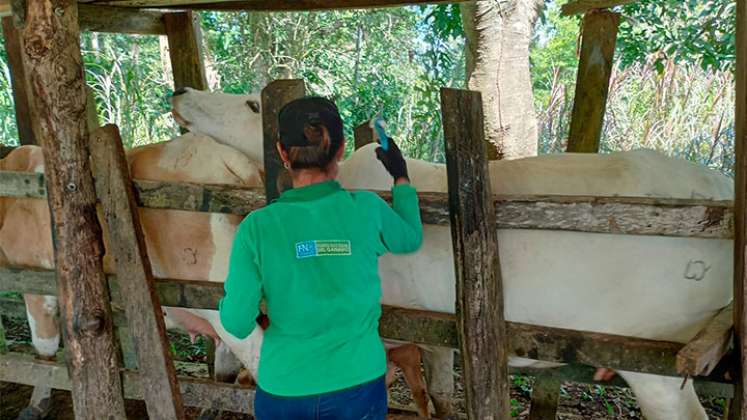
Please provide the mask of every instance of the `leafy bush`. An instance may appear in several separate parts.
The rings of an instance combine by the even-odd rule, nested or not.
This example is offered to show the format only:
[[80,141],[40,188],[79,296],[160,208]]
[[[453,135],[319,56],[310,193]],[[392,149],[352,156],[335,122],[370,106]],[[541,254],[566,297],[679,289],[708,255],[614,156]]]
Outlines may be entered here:
[[[631,52],[625,42],[625,34],[621,32],[612,75],[600,148],[604,152],[642,148],[654,149],[715,168],[730,176],[733,172],[734,146],[733,118],[734,112],[734,81],[725,60],[724,69],[706,63],[682,49],[676,54],[644,54],[637,50]],[[534,89],[540,136],[539,153],[563,152],[566,146],[574,95],[577,63],[576,50],[579,27],[577,18],[560,18],[557,7],[550,7],[536,35],[531,56]],[[671,41],[682,42],[680,35]],[[691,61],[682,61],[686,55]]]

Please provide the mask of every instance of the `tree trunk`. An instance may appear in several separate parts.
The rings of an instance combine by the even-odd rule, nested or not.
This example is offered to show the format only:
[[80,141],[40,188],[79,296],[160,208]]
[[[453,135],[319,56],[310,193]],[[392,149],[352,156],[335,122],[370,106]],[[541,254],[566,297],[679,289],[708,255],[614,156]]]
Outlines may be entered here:
[[529,64],[529,48],[533,27],[540,9],[544,3],[540,0],[481,0],[461,4],[462,19],[466,38],[466,71],[468,88],[482,92],[485,121],[486,139],[497,147],[489,152],[489,158],[512,159],[536,155],[538,137],[537,122],[534,110]]

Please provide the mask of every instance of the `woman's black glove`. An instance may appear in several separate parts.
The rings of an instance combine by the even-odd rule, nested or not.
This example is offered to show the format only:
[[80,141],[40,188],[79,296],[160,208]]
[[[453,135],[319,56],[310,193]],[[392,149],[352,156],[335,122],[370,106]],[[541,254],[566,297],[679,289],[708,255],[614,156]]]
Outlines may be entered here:
[[402,155],[401,151],[393,140],[394,139],[389,138],[389,147],[386,151],[381,147],[377,147],[376,152],[377,158],[381,161],[386,170],[391,174],[395,181],[400,178],[408,178],[409,180],[406,162]]

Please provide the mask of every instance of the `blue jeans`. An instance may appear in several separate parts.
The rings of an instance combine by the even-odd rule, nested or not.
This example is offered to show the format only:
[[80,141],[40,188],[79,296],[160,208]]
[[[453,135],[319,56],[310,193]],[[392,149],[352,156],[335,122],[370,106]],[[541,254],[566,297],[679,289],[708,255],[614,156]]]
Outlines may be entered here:
[[266,393],[257,387],[254,405],[256,420],[384,420],[387,413],[387,394],[384,377],[381,378],[356,386],[342,390],[318,395],[301,397],[282,397]]

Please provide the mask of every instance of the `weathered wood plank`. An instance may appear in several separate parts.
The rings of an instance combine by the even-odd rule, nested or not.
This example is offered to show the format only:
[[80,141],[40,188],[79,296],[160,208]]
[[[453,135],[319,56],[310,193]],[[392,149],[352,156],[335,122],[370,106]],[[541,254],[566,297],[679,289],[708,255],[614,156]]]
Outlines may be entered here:
[[736,85],[735,102],[735,158],[734,252],[734,346],[736,350],[735,365],[735,396],[730,405],[729,419],[747,420],[747,312],[744,307],[747,296],[747,261],[745,257],[747,250],[747,149],[747,80],[747,0],[737,0],[736,27],[736,62],[735,81]]
[[[223,285],[219,283],[203,281],[193,281],[162,279],[156,279],[156,286],[161,304],[167,306],[172,306],[208,309],[215,309],[219,300],[223,295]],[[46,270],[29,270],[7,267],[0,267],[0,291],[16,291],[20,293],[28,293],[44,295],[57,295],[56,275],[54,271]],[[121,306],[122,300],[121,291],[115,276],[109,275],[107,278],[111,300]]]
[[[510,373],[514,375],[518,374],[535,377],[544,376],[551,376],[563,381],[592,384],[599,384],[592,379],[596,369],[594,367],[578,364],[568,364],[561,367],[552,369],[520,368],[510,368]],[[722,398],[733,398],[734,387],[725,377],[723,372],[714,372],[706,377],[692,377],[698,395]],[[19,298],[0,298],[0,313],[6,317],[25,318],[26,312],[23,300]],[[629,386],[617,375],[613,380],[603,382],[605,385],[621,387]],[[30,345],[24,346],[13,344],[13,352],[22,351],[27,354],[34,354],[34,350]],[[115,325],[126,327],[126,321],[123,314],[114,310]],[[388,312],[400,308],[385,307],[384,314]],[[408,323],[406,310],[403,319]],[[394,408],[401,408],[394,405],[389,405]],[[411,412],[416,410],[413,404]],[[453,335],[457,334],[454,329]],[[506,324],[510,327],[511,323]]]
[[556,420],[561,382],[559,378],[547,375],[549,376],[540,376],[536,377],[532,389],[530,410],[528,420]]
[[270,82],[261,92],[261,105],[263,124],[263,140],[266,202],[270,203],[278,197],[281,189],[278,184],[280,172],[284,169],[276,148],[276,144],[279,139],[278,124],[278,115],[283,106],[292,101],[305,95],[305,84],[303,80],[294,79],[290,80],[277,80]]
[[47,195],[44,175],[39,173],[4,171],[0,171],[0,196],[23,198],[46,198]]
[[22,50],[23,42],[20,36],[20,31],[13,25],[13,16],[2,17],[2,30],[4,41],[4,46],[7,54],[15,112],[16,121],[20,144],[24,145],[33,144],[38,144],[32,128],[30,105],[29,90],[25,69],[22,58]]
[[2,316],[2,312],[0,312],[0,355],[6,353],[8,349],[7,350],[6,337],[6,332],[3,323]]
[[586,13],[583,19],[581,49],[572,115],[570,125],[567,151],[581,153],[598,153],[602,131],[618,29],[620,18],[620,14],[604,10],[593,10]]
[[[81,31],[152,35],[166,35],[163,17],[165,12],[154,10],[144,10],[133,8],[114,7],[103,5],[96,5],[85,3],[79,3],[79,25]],[[0,17],[11,17],[10,0],[0,0]]]
[[684,376],[690,376],[709,375],[727,352],[732,342],[733,326],[733,307],[731,303],[719,312],[683,349],[678,352],[676,363],[678,372]]
[[[253,413],[254,390],[240,387],[235,385],[214,383],[210,381],[186,378],[179,378],[182,398],[187,406],[207,408],[219,407],[229,411],[244,413]],[[71,384],[65,365],[36,360],[30,355],[9,353],[0,357],[0,381],[17,383],[34,386],[48,386],[55,389],[70,390]],[[126,371],[122,373],[123,380],[124,396],[129,399],[143,399],[144,393],[140,377],[136,372]]]
[[307,11],[337,9],[375,8],[388,7],[399,7],[418,4],[430,4],[447,3],[451,1],[439,0],[284,0],[280,1],[272,0],[242,0],[236,1],[214,0],[95,0],[96,3],[130,7],[151,7],[185,9],[218,10],[242,10],[265,11]]
[[96,200],[88,153],[88,129],[86,119],[86,93],[80,48],[77,3],[63,0],[38,0],[26,3],[26,23],[22,33],[24,66],[28,80],[32,124],[35,136],[43,148],[48,198],[52,216],[55,221],[53,232],[60,306],[67,363],[70,372],[74,411],[76,419],[126,418],[112,325],[112,317],[101,259],[104,250],[96,212]]
[[164,183],[149,181],[135,181],[136,199],[141,207],[168,209],[176,209],[189,211],[226,213],[244,215],[265,205],[265,192],[260,188],[238,188],[221,185],[204,185],[181,183]]
[[457,328],[462,362],[467,417],[471,419],[510,419],[510,404],[506,326],[504,320],[503,291],[498,249],[494,204],[491,195],[490,180],[483,123],[482,102],[479,92],[450,89],[441,89],[441,102],[447,164],[452,238],[456,279]]
[[[122,365],[125,369],[136,370],[138,366],[137,361],[137,355],[133,338],[129,328],[127,328],[126,323],[122,316],[115,311],[114,313],[115,331],[118,340]],[[124,323],[123,325],[119,325],[118,321]]]
[[189,87],[200,90],[207,90],[208,88],[201,47],[201,33],[198,15],[190,11],[185,12],[167,13],[163,18],[168,41],[170,57],[174,79],[174,90]]
[[[603,233],[729,239],[733,238],[733,215],[731,202],[683,199],[664,199],[640,197],[533,196],[494,196],[498,229],[543,229]],[[149,181],[135,181],[137,204],[143,207],[244,215],[265,205],[265,193],[257,188],[240,188],[216,185],[202,185],[182,183],[165,183]],[[45,198],[44,177],[40,174],[0,171],[0,196],[36,198]],[[446,193],[420,193],[421,216],[425,224],[448,225],[449,219]],[[387,192],[377,192],[383,198],[391,202],[391,194]]]
[[114,256],[121,293],[130,328],[133,334],[141,381],[148,414],[150,419],[185,419],[185,414],[170,353],[170,348],[163,315],[157,294],[137,208],[134,197],[127,159],[117,127],[111,124],[94,131],[90,144],[91,155],[95,163],[96,191],[101,203],[109,232],[110,253]]
[[357,150],[366,145],[375,142],[373,130],[370,128],[369,121],[365,121],[367,122],[362,123],[354,128],[354,149]]
[[635,2],[636,0],[573,0],[561,6],[561,16],[569,16],[577,14],[584,14],[591,10],[610,8]]
[[614,335],[544,327],[508,322],[508,332],[511,352],[519,357],[547,361],[584,364],[594,366],[607,366],[613,369],[623,369],[621,365],[635,365],[641,371],[670,376],[677,376],[675,366],[676,353],[684,346],[678,343],[640,339]]
[[496,207],[498,229],[541,229],[604,233],[729,239],[733,226],[733,216],[727,201],[713,202],[648,198],[534,196],[530,197],[510,196],[498,197]]
[[81,31],[133,34],[150,35],[166,35],[164,19],[164,12],[148,10],[140,10],[99,5],[79,4],[79,23]]

